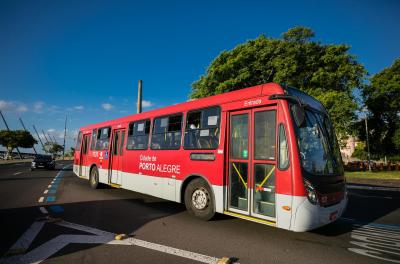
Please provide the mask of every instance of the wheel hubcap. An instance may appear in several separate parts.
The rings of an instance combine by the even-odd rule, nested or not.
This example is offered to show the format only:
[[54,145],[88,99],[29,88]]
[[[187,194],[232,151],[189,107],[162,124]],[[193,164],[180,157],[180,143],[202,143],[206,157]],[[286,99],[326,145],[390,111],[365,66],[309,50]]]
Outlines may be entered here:
[[94,186],[96,183],[96,173],[92,173],[91,181]]
[[207,207],[208,203],[208,192],[204,189],[197,189],[192,195],[192,203],[195,208],[201,210]]

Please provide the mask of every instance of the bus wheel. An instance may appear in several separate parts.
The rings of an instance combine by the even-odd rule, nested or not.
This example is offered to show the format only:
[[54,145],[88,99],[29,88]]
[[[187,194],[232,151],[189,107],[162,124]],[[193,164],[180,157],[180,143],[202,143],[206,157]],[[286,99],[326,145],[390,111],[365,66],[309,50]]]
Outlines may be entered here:
[[96,189],[100,188],[99,187],[99,183],[98,172],[97,167],[93,167],[90,173],[90,177],[89,179],[91,188]]
[[191,215],[203,220],[210,220],[214,216],[215,212],[214,205],[214,201],[211,190],[207,183],[202,179],[198,178],[191,181],[188,185],[185,191],[185,205],[190,215]]

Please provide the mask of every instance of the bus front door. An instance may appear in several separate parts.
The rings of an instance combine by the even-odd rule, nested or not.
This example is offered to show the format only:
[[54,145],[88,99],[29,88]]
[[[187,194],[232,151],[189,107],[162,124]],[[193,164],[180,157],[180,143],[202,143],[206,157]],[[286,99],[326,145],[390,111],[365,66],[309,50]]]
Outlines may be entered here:
[[122,163],[123,147],[125,135],[125,130],[121,129],[117,130],[114,130],[113,133],[111,149],[110,154],[109,175],[109,183],[114,184],[121,185],[122,173]]
[[267,220],[275,221],[276,217],[275,200],[275,172],[276,160],[275,156],[276,148],[276,107],[264,107],[251,110],[239,111],[230,113],[229,142],[229,153],[228,188],[227,192],[228,198],[228,210],[237,213]]
[[80,153],[79,172],[79,176],[88,177],[89,177],[88,168],[89,163],[87,165],[89,147],[90,139],[90,134],[88,134],[83,136],[82,144]]

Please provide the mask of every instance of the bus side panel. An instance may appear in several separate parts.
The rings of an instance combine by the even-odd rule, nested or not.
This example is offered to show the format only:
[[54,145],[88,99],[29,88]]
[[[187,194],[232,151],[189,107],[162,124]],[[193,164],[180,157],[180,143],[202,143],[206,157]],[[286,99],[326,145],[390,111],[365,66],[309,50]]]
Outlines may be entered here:
[[[184,150],[182,145],[179,150],[124,150],[124,155],[123,162],[124,170],[122,180],[122,188],[135,191],[173,201],[181,202],[182,186],[184,180],[191,176],[198,176],[202,177],[209,183],[211,188],[213,189],[217,212],[223,212],[223,171],[224,149],[224,128],[220,133],[220,144],[218,148],[214,150]],[[209,153],[215,156],[215,161],[195,161],[190,158],[190,153]],[[225,118],[222,114],[221,123],[221,127],[225,127]],[[182,144],[184,141],[184,131],[182,131]]]
[[292,150],[288,143],[289,160],[289,164],[288,168],[284,169],[280,169],[278,165],[279,161],[279,130],[280,124],[283,124],[285,128],[286,138],[288,141],[288,123],[285,114],[285,108],[289,106],[287,106],[287,102],[283,101],[278,101],[277,108],[277,128],[276,133],[277,137],[276,150],[277,167],[276,174],[276,218],[277,226],[284,229],[290,229],[292,216],[293,198],[292,194],[293,192],[293,181],[291,171],[292,167],[292,161],[291,156]]
[[80,156],[80,152],[79,150],[75,150],[74,152],[74,156],[73,171],[76,176],[79,176],[79,168]]

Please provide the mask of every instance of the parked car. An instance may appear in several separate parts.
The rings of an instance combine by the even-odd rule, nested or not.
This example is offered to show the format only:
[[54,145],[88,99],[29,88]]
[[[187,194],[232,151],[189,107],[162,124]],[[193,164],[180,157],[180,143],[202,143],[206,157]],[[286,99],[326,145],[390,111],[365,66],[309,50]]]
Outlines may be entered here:
[[34,159],[31,164],[31,171],[41,168],[54,170],[55,168],[55,161],[53,157],[49,155],[36,155]]

